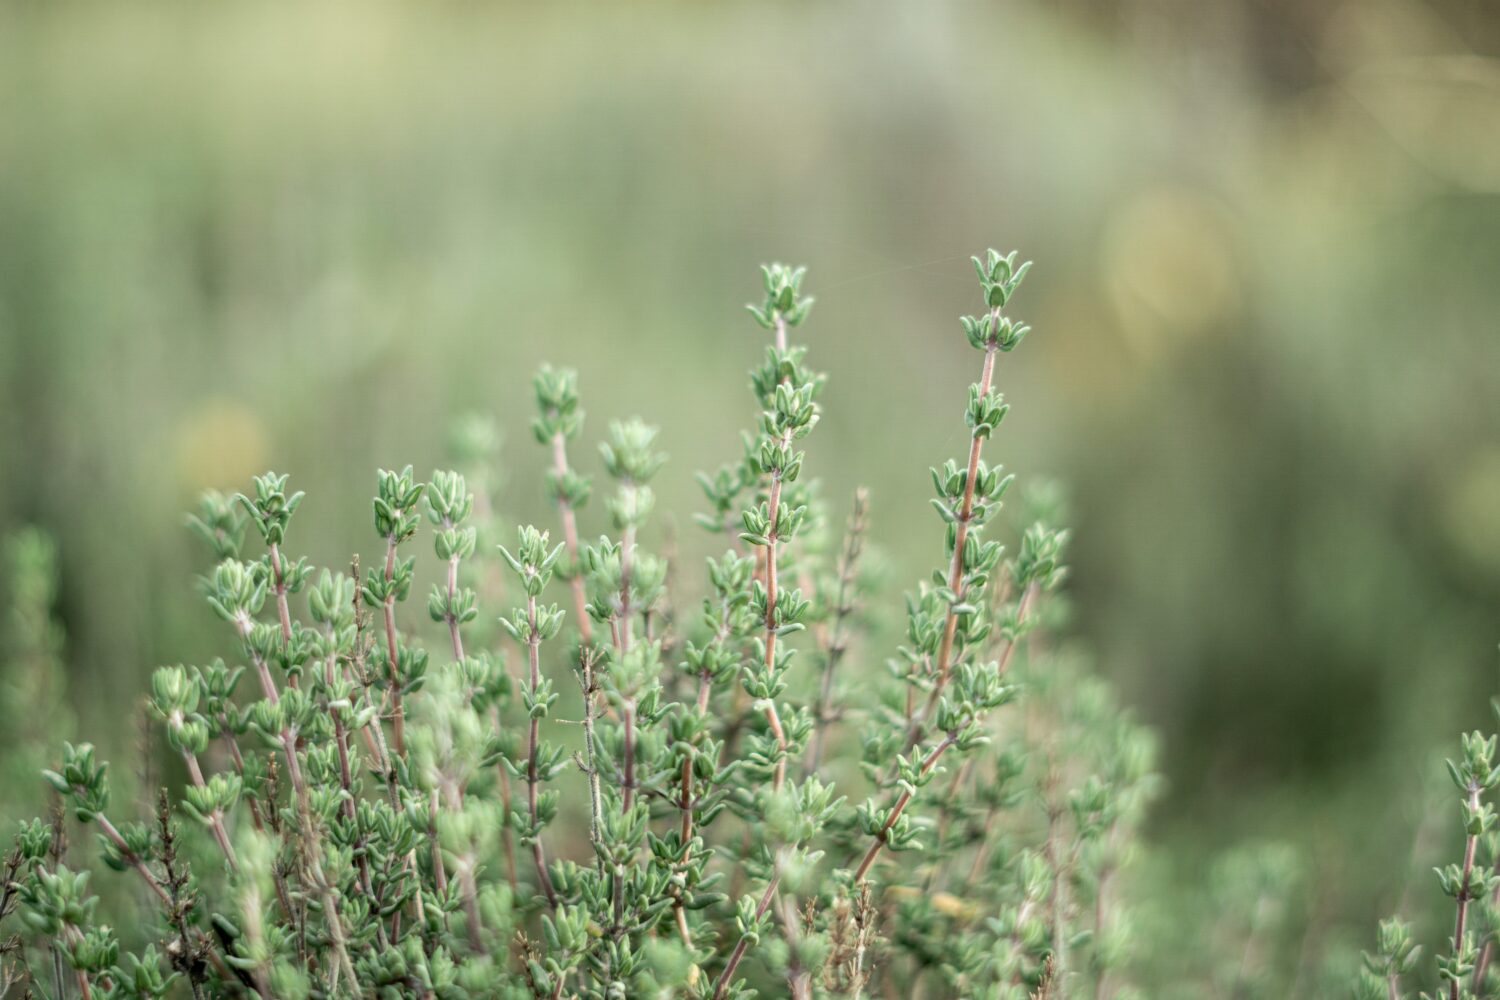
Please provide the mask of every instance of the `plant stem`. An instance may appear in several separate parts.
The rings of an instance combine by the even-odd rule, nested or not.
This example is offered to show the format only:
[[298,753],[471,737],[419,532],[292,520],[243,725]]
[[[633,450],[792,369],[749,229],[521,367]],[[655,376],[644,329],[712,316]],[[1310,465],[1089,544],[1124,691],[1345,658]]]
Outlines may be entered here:
[[[1481,992],[1488,968],[1493,958],[1495,946],[1495,938],[1492,934],[1487,937],[1480,951],[1475,967],[1473,979],[1473,988],[1476,994]],[[1497,859],[1493,867],[1494,874],[1500,875],[1500,859]],[[1500,900],[1500,887],[1491,896],[1492,901]]]
[[[730,956],[713,993],[713,1000],[721,1000],[727,990],[732,984],[734,974],[749,946],[749,937],[741,936]],[[780,879],[780,872],[777,870],[772,873],[771,879],[757,906],[755,914],[757,921],[762,918],[774,900]]]
[[833,720],[830,716],[835,673],[848,645],[847,629],[848,619],[853,610],[852,593],[858,560],[862,552],[868,505],[868,491],[861,486],[856,492],[838,568],[839,579],[833,625],[830,630],[826,651],[826,658],[820,690],[813,714],[814,728],[806,769],[808,775],[816,773],[820,765],[828,727]]
[[[519,880],[515,854],[514,838],[508,822],[502,830],[502,842],[506,863],[508,881],[513,891],[519,886]],[[503,761],[497,765],[501,794],[501,803],[502,815],[510,816],[513,799],[510,783],[510,776]],[[500,720],[498,708],[491,706],[491,721],[496,730],[500,730]]]
[[1481,950],[1475,966],[1472,983],[1474,991],[1478,994],[1482,987],[1487,970],[1492,958],[1494,940],[1487,940]]
[[[221,810],[215,809],[209,816],[211,830],[227,860],[232,871],[238,872],[238,861],[230,842],[224,825]],[[201,789],[206,788],[206,783],[196,754],[184,749],[183,755],[191,779],[196,787]]]
[[[680,837],[685,851],[683,859],[684,863],[691,860],[691,855],[686,846],[693,837],[693,795],[692,770],[693,760],[691,754],[684,759],[681,771],[679,807],[681,811],[680,828]],[[684,902],[680,895],[674,903],[675,917],[680,936],[686,946],[692,948],[692,936],[686,920]]]
[[[1099,873],[1094,904],[1094,955],[1098,955],[1107,931],[1108,911],[1106,892],[1113,873],[1113,865],[1104,865]],[[1094,996],[1095,1000],[1106,1000],[1109,969],[1100,962],[1096,978]]]
[[[950,571],[949,585],[959,596],[961,604],[963,594],[960,589],[963,579],[963,551],[973,510],[973,500],[976,490],[978,470],[985,438],[976,434],[972,437],[964,493],[956,524],[955,549]],[[946,618],[944,635],[937,662],[940,683],[946,683],[947,672],[955,636],[958,614],[950,608]],[[992,386],[997,347],[993,340],[986,348],[979,390],[981,397],[988,395]]]
[[273,575],[273,582],[277,602],[278,614],[284,646],[290,643],[292,636],[292,629],[287,594],[287,584],[284,573],[284,567],[278,543],[271,543],[269,547],[270,559]]
[[288,764],[288,774],[293,786],[295,802],[313,887],[320,897],[324,913],[324,923],[340,968],[352,983],[357,982],[352,963],[347,951],[341,921],[338,912],[338,899],[322,868],[320,842],[313,822],[308,788],[297,757],[295,731],[289,728],[282,735],[282,744]]
[[[233,765],[238,776],[244,780],[246,765],[236,738],[230,729],[226,718],[221,714],[216,720],[220,728],[220,734],[228,746]],[[247,795],[247,799],[254,828],[259,832],[263,832],[264,826],[259,806],[256,799],[253,795]]]
[[[445,617],[449,630],[451,644],[455,661],[461,664],[465,661],[465,653],[458,620],[452,609],[457,596],[458,588],[459,555],[455,552],[448,561],[446,580],[448,607]],[[453,527],[451,519],[444,517],[443,526],[446,531]]]
[[600,825],[603,809],[601,785],[597,768],[595,717],[597,693],[593,669],[594,665],[593,652],[584,648],[581,658],[581,683],[584,705],[585,759],[586,773],[590,794],[590,842],[594,853],[596,869],[602,872],[603,858],[600,849],[602,843]]
[[142,877],[161,902],[167,907],[171,907],[171,899],[166,890],[140,857],[132,851],[118,830],[103,813],[97,813],[95,818],[106,838],[120,851],[121,855]]
[[[387,594],[383,602],[383,612],[392,700],[393,736],[396,755],[406,758],[404,731],[404,714],[399,674],[399,655],[394,606],[396,596],[392,592]],[[389,536],[384,568],[384,579],[388,585],[393,580],[395,572],[397,547],[395,534]]]
[[623,704],[622,721],[624,738],[622,778],[622,809],[628,813],[633,807],[636,784],[635,771],[636,743],[636,702],[632,699],[626,699]]
[[237,621],[237,627],[246,645],[252,663],[255,668],[264,696],[274,704],[280,701],[279,691],[268,664],[262,655],[249,643],[253,626],[248,617],[243,617]]
[[[534,714],[530,721],[528,745],[528,763],[527,770],[529,815],[533,829],[538,825],[540,721]],[[534,694],[540,685],[540,638],[537,620],[537,601],[534,595],[528,594],[527,612],[530,629],[528,636],[528,663],[531,688]],[[551,907],[555,909],[557,905],[557,898],[547,867],[544,848],[538,830],[532,841],[532,851],[540,885]]]
[[[782,475],[778,472],[773,474],[768,506],[770,514],[766,548],[766,608],[764,625],[765,631],[765,667],[768,675],[774,670],[776,658],[778,584],[778,528],[782,489]],[[777,742],[778,758],[773,778],[773,790],[779,792],[785,782],[787,741],[774,699],[767,699],[765,712],[768,723]],[[784,339],[784,331],[778,325],[778,331]]]
[[[876,835],[855,873],[855,884],[862,882],[886,843],[890,831],[912,799],[912,793],[904,790],[893,806],[887,819]],[[919,774],[926,775],[934,768],[943,754],[957,742],[956,733],[950,732],[944,739],[933,747],[923,760]]]
[[[580,637],[583,645],[588,646],[592,641],[592,622],[587,611],[587,600],[584,581],[578,571],[579,543],[576,513],[570,501],[559,492],[557,502],[571,574],[568,583],[573,596]],[[566,439],[561,431],[552,436],[553,471],[559,483],[569,474],[569,466],[566,450]]]
[[[619,649],[622,656],[629,651],[632,645],[633,627],[631,597],[631,585],[633,556],[636,543],[636,527],[633,520],[626,523],[622,531],[620,562],[621,568],[621,600]],[[637,494],[635,485],[627,480],[622,483],[621,490],[631,498],[626,509],[634,510]]]
[[789,894],[781,897],[779,903],[784,931],[788,946],[788,982],[793,1000],[810,1000],[811,996],[810,975],[804,967],[798,954],[798,945],[800,937],[798,908],[795,897]]
[[[936,676],[927,706],[914,729],[918,729],[931,715],[948,681],[959,615],[954,609],[964,602],[964,552],[972,515],[979,468],[985,437],[976,433],[972,436],[963,497],[956,518],[955,541],[947,585],[958,597],[949,607],[946,615],[943,635],[934,667]],[[998,344],[992,337],[986,347],[979,388],[980,397],[988,395],[992,387]],[[992,310],[992,322],[998,324],[999,307]],[[908,745],[915,743],[920,732],[908,735]]]
[[[1478,840],[1477,835],[1468,835],[1466,840],[1462,870],[1462,878],[1456,906],[1455,930],[1453,936],[1453,953],[1455,957],[1462,954],[1464,944],[1467,913],[1470,900],[1469,889],[1470,879],[1472,875]],[[1468,805],[1471,812],[1479,810],[1480,790],[1478,785],[1470,783]],[[1455,977],[1450,983],[1449,1000],[1460,1000],[1461,991],[1459,979]]]
[[1047,806],[1048,817],[1047,834],[1044,844],[1044,854],[1053,871],[1049,904],[1052,927],[1052,947],[1050,957],[1054,983],[1060,987],[1067,979],[1068,936],[1066,931],[1068,904],[1066,892],[1066,869],[1058,844],[1064,808],[1057,795],[1058,779],[1054,768],[1054,777],[1048,780],[1047,797],[1051,800]]
[[[332,718],[340,768],[340,787],[345,794],[341,809],[346,819],[352,822],[356,816],[355,798],[353,788],[353,772],[350,760],[349,735],[341,712],[330,710],[329,714]],[[356,839],[354,853],[362,887],[373,899],[373,883],[367,854],[365,834],[361,832]],[[338,668],[332,625],[326,625],[325,629],[330,651],[324,665],[325,683],[331,686],[343,674]],[[383,923],[376,919],[374,923],[379,943],[385,948],[387,942]]]

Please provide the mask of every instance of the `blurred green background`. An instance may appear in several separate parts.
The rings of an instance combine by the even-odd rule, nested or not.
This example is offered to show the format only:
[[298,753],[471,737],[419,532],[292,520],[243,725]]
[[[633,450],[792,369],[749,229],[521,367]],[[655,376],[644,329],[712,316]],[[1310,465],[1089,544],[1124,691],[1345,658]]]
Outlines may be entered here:
[[[757,296],[756,263],[776,257],[810,266],[813,360],[832,377],[809,459],[836,504],[860,482],[874,491],[874,535],[906,582],[935,556],[926,466],[962,450],[961,397],[975,365],[955,318],[977,306],[968,253],[1016,246],[1038,263],[1017,307],[1038,332],[1000,373],[1014,411],[994,451],[1022,476],[1058,476],[1073,496],[1075,625],[1137,713],[1163,733],[1170,792],[1157,809],[1147,893],[1166,925],[1214,912],[1210,873],[1244,844],[1286,843],[1300,875],[1265,961],[1268,995],[1321,995],[1320,976],[1371,938],[1374,916],[1403,902],[1438,931],[1440,895],[1426,868],[1452,854],[1456,833],[1433,761],[1462,728],[1489,724],[1500,637],[1500,340],[1500,10],[1479,0],[1090,0],[1086,2],[615,5],[321,4],[5,5],[0,28],[0,529],[37,523],[59,540],[70,703],[105,756],[129,756],[133,705],[152,667],[221,653],[221,633],[192,589],[205,557],[182,528],[182,512],[205,485],[234,490],[273,465],[310,493],[295,548],[326,565],[378,547],[367,520],[375,466],[441,465],[451,416],[477,408],[507,427],[505,507],[516,517],[545,517],[527,378],[541,360],[577,367],[596,432],[607,415],[636,413],[663,426],[662,509],[699,509],[691,474],[726,459],[746,418],[745,371],[762,348],[739,304]],[[0,787],[0,818],[14,820],[21,793]]]

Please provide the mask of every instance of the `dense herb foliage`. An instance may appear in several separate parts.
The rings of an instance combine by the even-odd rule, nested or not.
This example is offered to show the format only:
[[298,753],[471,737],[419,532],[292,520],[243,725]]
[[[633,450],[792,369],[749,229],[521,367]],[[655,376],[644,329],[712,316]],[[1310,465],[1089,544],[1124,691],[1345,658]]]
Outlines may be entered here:
[[[981,374],[953,403],[968,427],[965,453],[933,469],[936,566],[906,597],[904,635],[892,650],[871,641],[881,617],[868,566],[871,500],[861,490],[847,519],[828,510],[811,482],[805,443],[820,422],[824,379],[797,338],[811,319],[802,268],[764,267],[764,300],[748,308],[771,342],[751,376],[755,417],[730,463],[700,478],[707,505],[695,518],[723,547],[701,574],[675,564],[657,521],[652,483],[665,467],[655,429],[633,419],[610,424],[599,447],[602,478],[578,471],[584,420],[575,373],[545,368],[536,376],[535,440],[547,451],[555,522],[502,533],[494,509],[487,429],[468,426],[458,467],[418,480],[411,469],[379,472],[372,508],[378,556],[342,569],[315,567],[295,553],[301,495],[283,475],[267,474],[234,499],[210,494],[189,522],[216,560],[202,583],[208,607],[223,621],[230,659],[157,670],[148,699],[154,726],[188,775],[187,787],[136,806],[111,797],[111,773],[88,743],[67,744],[44,775],[65,809],[25,825],[8,860],[1,916],[19,935],[7,946],[8,981],[36,996],[701,997],[793,996],[1125,997],[1132,994],[1131,915],[1118,888],[1153,781],[1153,741],[1121,713],[1075,651],[1053,641],[1067,536],[1045,491],[1035,490],[1008,551],[1001,508],[1014,480],[985,454],[1009,409],[997,387],[1005,360],[1030,332],[1007,311],[1030,265],[993,251],[975,259],[983,305],[961,325]],[[133,887],[140,917],[119,933],[103,922],[78,825],[92,831],[105,868]],[[419,580],[418,547],[431,545],[435,579]],[[29,629],[40,656],[50,655],[44,616]]]
[[[1461,758],[1445,762],[1455,788],[1462,839],[1460,860],[1434,869],[1439,887],[1455,904],[1451,933],[1428,967],[1410,925],[1398,917],[1380,922],[1375,953],[1366,953],[1354,990],[1355,1000],[1398,1000],[1414,996],[1432,1000],[1460,1000],[1500,996],[1500,969],[1496,969],[1496,949],[1500,947],[1500,833],[1496,829],[1497,814],[1491,798],[1500,783],[1500,763],[1495,758],[1500,737],[1475,731],[1461,736]],[[1440,988],[1411,992],[1425,979]]]

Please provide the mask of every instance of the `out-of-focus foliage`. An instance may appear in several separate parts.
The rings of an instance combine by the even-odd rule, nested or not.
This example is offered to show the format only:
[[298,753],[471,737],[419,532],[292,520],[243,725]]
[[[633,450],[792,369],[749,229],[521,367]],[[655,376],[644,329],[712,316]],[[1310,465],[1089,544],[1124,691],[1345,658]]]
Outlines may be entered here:
[[35,777],[55,754],[48,744],[72,735],[73,721],[65,700],[64,641],[61,625],[53,618],[57,589],[57,551],[52,539],[36,528],[23,528],[0,540],[0,635],[0,783],[6,802],[17,810],[39,810],[45,799]]
[[[935,266],[993,238],[1024,246],[1039,263],[1032,320],[1052,333],[1017,363],[1016,466],[1064,477],[1074,495],[1077,624],[1136,709],[1163,733],[1171,792],[1158,813],[1164,915],[1192,913],[1213,858],[1232,843],[1285,842],[1308,873],[1265,962],[1283,988],[1313,996],[1324,955],[1352,970],[1377,916],[1402,906],[1423,942],[1438,940],[1452,907],[1424,874],[1457,835],[1457,817],[1432,806],[1433,746],[1486,721],[1500,603],[1500,349],[1493,261],[1500,250],[1500,19],[1488,5],[1449,0],[1179,3],[1075,0],[1062,4],[655,5],[608,11],[346,5],[242,7],[9,5],[0,34],[0,455],[0,525],[37,522],[59,540],[72,701],[116,760],[132,745],[126,706],[154,665],[211,653],[211,624],[189,610],[190,542],[170,516],[204,485],[233,490],[273,461],[324,503],[301,511],[315,562],[340,566],[368,540],[339,522],[371,465],[438,464],[449,414],[474,409],[519,427],[529,403],[497,376],[550,359],[611,374],[591,381],[595,407],[620,412],[662,364],[688,375],[683,393],[650,412],[679,471],[707,466],[733,424],[714,403],[741,387],[736,368],[716,363],[738,326],[703,322],[736,296],[742,262],[788,253],[819,273],[819,348],[845,360],[810,450],[834,497],[871,485],[873,535],[905,575],[930,562],[930,545],[889,530],[924,511],[925,483],[885,453],[942,453],[951,440],[943,389],[968,360],[937,318],[970,310],[970,286]],[[517,513],[538,520],[542,457],[507,446],[503,463]],[[663,509],[681,509],[697,487],[669,470],[656,484]],[[2,790],[0,814],[19,815],[19,791]]]

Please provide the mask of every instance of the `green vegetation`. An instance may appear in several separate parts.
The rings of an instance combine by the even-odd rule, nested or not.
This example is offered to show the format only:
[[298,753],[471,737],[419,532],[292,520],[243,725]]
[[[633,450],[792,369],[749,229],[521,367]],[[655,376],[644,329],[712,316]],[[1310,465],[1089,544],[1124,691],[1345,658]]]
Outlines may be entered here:
[[[656,429],[636,420],[611,423],[598,449],[609,488],[597,541],[582,534],[595,483],[572,464],[585,425],[574,372],[543,368],[536,377],[535,437],[551,459],[545,489],[557,512],[553,527],[521,526],[506,544],[479,544],[497,532],[492,498],[469,487],[495,470],[380,471],[372,507],[380,558],[342,573],[293,554],[304,495],[270,472],[233,500],[209,493],[189,523],[217,559],[201,590],[235,644],[229,661],[159,668],[152,680],[148,713],[188,776],[184,787],[135,806],[112,797],[112,774],[89,743],[68,744],[46,778],[67,809],[24,825],[10,858],[1,914],[18,926],[6,972],[15,988],[50,996],[444,997],[847,996],[1126,997],[1133,981],[1132,912],[1117,886],[1153,788],[1153,740],[1118,711],[1105,687],[1047,635],[1067,543],[1038,494],[1007,556],[1001,507],[1015,479],[983,455],[1010,410],[998,389],[1003,362],[1030,332],[1007,311],[1030,265],[992,251],[975,261],[984,308],[961,323],[982,374],[952,405],[967,424],[967,453],[931,471],[944,561],[906,597],[905,639],[888,651],[871,638],[872,577],[863,570],[869,500],[862,490],[842,531],[806,473],[802,442],[818,425],[825,379],[796,341],[811,310],[802,268],[764,267],[764,301],[749,310],[772,341],[751,376],[757,418],[732,462],[699,478],[708,507],[695,520],[728,548],[707,563],[705,591],[693,596],[655,528]],[[131,882],[140,918],[118,933],[100,915],[95,881],[63,858],[80,825],[95,834],[104,868]],[[41,659],[56,645],[45,623],[47,556],[33,536],[19,543],[20,633]],[[421,574],[414,550],[425,534],[435,555],[424,629],[408,602]],[[485,434],[469,432],[467,455],[483,463]]]

